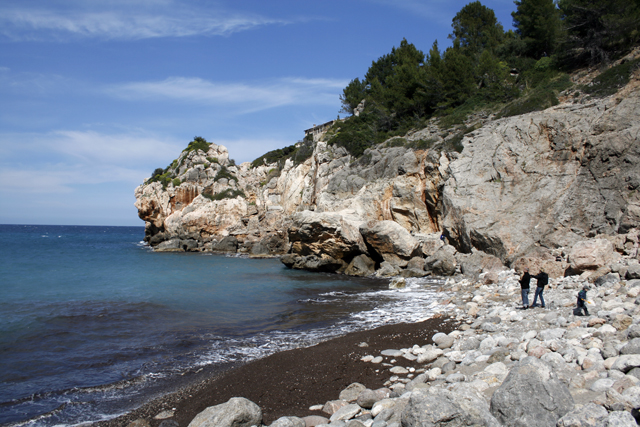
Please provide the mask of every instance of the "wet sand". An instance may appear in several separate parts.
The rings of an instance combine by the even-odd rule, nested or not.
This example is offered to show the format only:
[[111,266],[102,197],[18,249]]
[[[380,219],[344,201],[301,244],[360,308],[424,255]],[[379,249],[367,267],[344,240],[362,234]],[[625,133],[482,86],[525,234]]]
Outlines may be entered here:
[[[200,380],[175,392],[154,400],[127,414],[112,420],[93,424],[102,427],[124,427],[134,420],[146,419],[152,427],[158,427],[163,420],[153,418],[163,411],[174,411],[173,419],[181,427],[186,427],[197,414],[210,406],[226,402],[233,397],[245,397],[258,405],[263,410],[263,424],[268,425],[281,416],[299,416],[317,415],[328,416],[318,411],[310,411],[308,407],[338,399],[339,393],[352,383],[358,382],[372,389],[381,388],[391,375],[383,366],[359,361],[365,355],[379,355],[382,350],[404,348],[431,343],[430,337],[437,331],[448,333],[455,328],[455,323],[445,318],[434,318],[421,323],[389,325],[372,330],[351,333],[310,347],[284,351],[240,366],[218,375]],[[416,363],[408,361],[402,365],[419,367]],[[362,342],[367,343],[369,347],[359,347]]]

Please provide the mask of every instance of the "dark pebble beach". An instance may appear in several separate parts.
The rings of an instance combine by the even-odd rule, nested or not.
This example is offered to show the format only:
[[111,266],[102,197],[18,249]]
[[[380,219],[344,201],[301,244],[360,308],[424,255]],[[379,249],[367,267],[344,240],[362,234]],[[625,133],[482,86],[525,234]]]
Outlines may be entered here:
[[[431,338],[435,332],[451,332],[455,327],[455,323],[445,318],[434,318],[423,322],[410,324],[404,323],[379,327],[372,330],[355,332],[309,347],[284,351],[245,364],[219,374],[214,374],[147,403],[132,412],[114,419],[92,424],[101,427],[125,427],[134,420],[144,419],[153,427],[159,426],[163,420],[153,418],[164,411],[173,411],[172,419],[181,427],[186,427],[196,415],[208,407],[226,402],[233,397],[244,397],[257,404],[263,410],[263,424],[268,425],[281,416],[327,415],[317,411],[310,411],[309,407],[337,399],[341,391],[354,382],[360,383],[371,389],[383,388],[383,383],[388,380],[388,372],[380,365],[361,362],[361,357],[370,354],[379,354],[382,350],[404,348],[431,343]],[[407,360],[404,366],[418,366]]]

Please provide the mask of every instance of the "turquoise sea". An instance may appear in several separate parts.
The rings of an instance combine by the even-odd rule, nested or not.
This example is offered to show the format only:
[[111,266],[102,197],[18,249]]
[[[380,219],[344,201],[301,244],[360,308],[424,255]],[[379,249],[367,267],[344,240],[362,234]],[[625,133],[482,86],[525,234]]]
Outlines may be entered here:
[[196,253],[155,253],[143,243],[144,227],[116,227],[0,225],[0,425],[26,425],[41,426],[70,425],[110,418],[130,410],[151,398],[183,385],[201,371],[211,373],[282,350],[308,345],[353,331],[373,328],[384,324],[419,321],[430,316],[433,308],[443,296],[436,293],[435,280],[411,279],[406,290],[389,290],[387,280],[359,279],[331,274],[311,273],[286,269],[278,259],[255,259]]

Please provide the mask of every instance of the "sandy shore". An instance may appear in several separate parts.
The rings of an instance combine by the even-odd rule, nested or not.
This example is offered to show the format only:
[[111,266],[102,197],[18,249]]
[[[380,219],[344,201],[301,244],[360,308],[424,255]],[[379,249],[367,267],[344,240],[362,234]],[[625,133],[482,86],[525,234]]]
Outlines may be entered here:
[[[127,426],[132,420],[143,419],[149,421],[152,427],[159,426],[162,420],[153,418],[164,411],[174,411],[173,418],[182,427],[186,427],[195,416],[207,407],[225,402],[232,397],[244,397],[259,405],[263,412],[263,423],[267,425],[282,416],[293,416],[322,415],[318,412],[309,411],[310,406],[336,399],[340,392],[353,382],[358,382],[372,389],[380,388],[387,379],[389,374],[376,365],[359,361],[366,354],[377,354],[386,349],[395,349],[431,343],[430,337],[437,331],[449,333],[455,327],[454,323],[444,318],[436,318],[419,323],[390,325],[367,331],[356,332],[309,347],[285,351],[246,364],[219,375],[206,379],[150,402],[130,413],[112,420],[93,424],[102,427]],[[361,347],[360,343],[367,343],[368,347]]]

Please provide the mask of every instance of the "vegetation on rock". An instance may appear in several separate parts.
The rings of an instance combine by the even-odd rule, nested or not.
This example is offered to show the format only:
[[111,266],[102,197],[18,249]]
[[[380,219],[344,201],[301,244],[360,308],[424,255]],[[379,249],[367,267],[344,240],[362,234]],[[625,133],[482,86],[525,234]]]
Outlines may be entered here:
[[296,164],[302,163],[312,155],[314,146],[312,138],[305,137],[304,140],[284,148],[270,151],[254,160],[251,164],[254,168],[262,165],[269,164],[278,163],[279,168],[283,168],[285,160],[290,159]]
[[202,195],[212,201],[217,201],[225,199],[230,199],[235,198],[239,196],[243,198],[247,198],[245,194],[242,190],[236,190],[229,188],[215,194],[203,192]]
[[[517,10],[512,13],[516,30],[504,32],[493,11],[477,1],[464,6],[452,20],[452,46],[441,52],[436,39],[427,55],[405,39],[388,54],[373,62],[363,79],[354,78],[341,94],[342,111],[354,115],[347,120],[338,123],[329,143],[344,147],[354,156],[360,156],[368,148],[395,136],[404,136],[409,130],[424,127],[428,118],[437,117],[444,128],[463,123],[469,115],[481,111],[496,113],[501,117],[541,110],[557,104],[559,93],[573,86],[567,74],[577,66],[596,63],[606,64],[628,52],[640,39],[640,7],[638,3],[619,0],[560,0],[558,9],[552,0],[515,0]],[[589,86],[593,94],[611,94],[629,75],[634,64],[628,64],[626,68],[611,72]],[[451,148],[460,149],[455,143]]]

